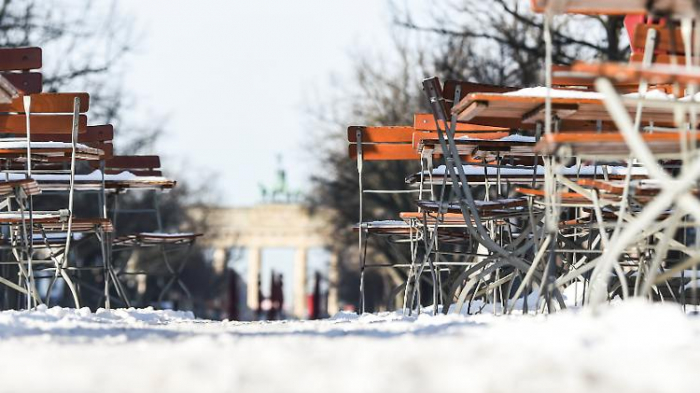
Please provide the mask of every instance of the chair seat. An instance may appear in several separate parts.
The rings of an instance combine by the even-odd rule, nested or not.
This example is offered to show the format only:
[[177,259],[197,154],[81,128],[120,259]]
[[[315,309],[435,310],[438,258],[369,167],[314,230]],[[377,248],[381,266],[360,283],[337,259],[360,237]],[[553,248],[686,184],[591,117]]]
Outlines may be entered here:
[[159,233],[144,232],[135,234],[118,237],[114,242],[115,245],[137,245],[141,246],[156,245],[177,245],[194,243],[198,237],[204,236],[202,233]]

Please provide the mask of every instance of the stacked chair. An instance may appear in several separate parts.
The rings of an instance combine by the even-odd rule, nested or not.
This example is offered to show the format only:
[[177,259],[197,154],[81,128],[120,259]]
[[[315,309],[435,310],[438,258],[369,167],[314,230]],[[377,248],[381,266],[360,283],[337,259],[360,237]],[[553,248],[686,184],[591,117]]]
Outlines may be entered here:
[[[361,221],[356,228],[359,236],[361,311],[364,311],[364,272],[369,266],[405,270],[406,282],[394,291],[404,293],[403,308],[409,313],[428,303],[432,312],[491,310],[496,313],[524,312],[552,312],[572,306],[596,306],[618,298],[637,297],[697,305],[700,222],[698,132],[700,69],[700,33],[695,24],[700,11],[689,1],[577,1],[533,0],[532,8],[544,15],[547,59],[544,86],[527,88],[503,87],[431,78],[423,81],[423,89],[432,113],[416,114],[413,126],[391,127],[349,127],[350,157],[357,160],[362,199],[363,160],[418,160],[422,171],[406,176],[407,191],[417,194],[416,209],[382,221]],[[630,63],[580,63],[564,66],[552,65],[549,25],[563,13],[598,15],[626,15],[632,50]],[[390,238],[392,245],[408,244],[412,260],[386,264],[369,264],[366,252],[367,239],[374,234]],[[421,300],[422,293],[430,287],[429,300]]]
[[[114,238],[115,220],[110,217],[109,205],[119,194],[132,189],[143,189],[161,192],[172,188],[176,182],[163,178],[160,172],[141,172],[119,162],[140,161],[139,157],[113,156],[114,128],[110,125],[88,125],[89,95],[85,93],[43,93],[41,72],[42,54],[41,48],[0,49],[0,207],[1,244],[3,257],[0,263],[0,283],[4,285],[3,306],[32,308],[40,304],[49,304],[59,281],[69,291],[75,307],[81,307],[81,294],[85,291],[96,291],[101,294],[105,307],[109,308],[115,299],[122,305],[130,305],[129,297],[112,257],[114,243],[123,244],[122,240]],[[101,262],[96,265],[72,260],[70,251],[90,238],[97,239],[101,252]],[[150,235],[149,244],[171,244],[174,239],[192,242],[199,234],[178,234],[173,236],[161,232]],[[101,273],[103,288],[99,289],[83,278],[86,270]],[[79,205],[91,200],[78,194],[94,194],[98,196],[91,209]],[[170,262],[165,261],[174,276],[181,271],[172,269]],[[77,215],[78,210],[94,213]]]

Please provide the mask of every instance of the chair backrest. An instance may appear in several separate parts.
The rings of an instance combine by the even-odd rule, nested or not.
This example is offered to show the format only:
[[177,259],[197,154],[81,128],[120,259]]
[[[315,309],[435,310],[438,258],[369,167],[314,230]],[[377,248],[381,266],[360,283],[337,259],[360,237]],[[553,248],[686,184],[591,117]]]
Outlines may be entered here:
[[[376,127],[358,126],[348,126],[349,157],[356,160],[358,156],[358,144],[362,146],[363,160],[369,161],[420,160],[420,153],[417,148],[423,138],[437,138],[437,130],[436,123],[432,114],[414,114],[414,126],[380,126]],[[455,137],[481,137],[495,138],[509,135],[507,129],[463,123],[457,123]],[[445,130],[444,125],[441,125],[441,132]]]
[[42,52],[41,48],[35,47],[28,47],[24,48],[0,48],[0,74],[13,84],[17,90],[24,94],[35,94],[42,92],[42,73],[30,71],[42,68]]
[[350,126],[348,129],[349,155],[351,159],[358,159],[358,144],[362,150],[362,159],[367,161],[388,160],[419,160],[420,156],[413,148],[412,144],[414,128],[409,126],[365,127],[367,126]]
[[[162,173],[160,169],[161,165],[159,156],[133,156],[117,155],[105,161],[105,174],[116,174],[127,171],[140,176],[162,176]],[[99,163],[91,162],[90,165],[94,167],[99,167]]]
[[533,11],[539,13],[544,13],[549,6],[554,13],[564,13],[590,15],[607,15],[620,16],[634,14],[634,15],[650,13],[660,15],[673,15],[680,16],[694,14],[694,2],[690,0],[662,1],[636,0],[619,0],[615,1],[607,0],[570,0],[566,1],[548,0],[531,0],[531,6]]
[[[80,97],[79,113],[86,113],[89,108],[89,93],[41,93],[31,95],[31,134],[70,134],[72,130],[74,97]],[[0,134],[26,135],[26,118],[22,95],[8,103],[0,105]],[[81,114],[79,118],[79,132],[84,133],[87,128],[87,117]]]
[[[507,131],[509,129],[465,123],[456,123],[456,127],[455,132],[460,133],[467,133],[471,134],[484,133],[491,133],[496,132]],[[436,122],[432,114],[424,113],[419,113],[414,115],[414,128],[416,131],[433,132],[437,132]],[[441,121],[440,128],[441,131],[445,131],[445,126]]]
[[[643,57],[643,51],[649,30],[656,30],[657,35],[656,38],[653,61],[656,63],[666,64],[671,63],[674,56],[677,63],[683,65],[685,64],[685,45],[680,27],[670,22],[663,24],[637,24],[631,37],[631,45],[633,52],[630,57],[630,62],[637,63],[642,61]],[[694,31],[691,36],[695,35]],[[691,49],[693,44],[691,41]]]

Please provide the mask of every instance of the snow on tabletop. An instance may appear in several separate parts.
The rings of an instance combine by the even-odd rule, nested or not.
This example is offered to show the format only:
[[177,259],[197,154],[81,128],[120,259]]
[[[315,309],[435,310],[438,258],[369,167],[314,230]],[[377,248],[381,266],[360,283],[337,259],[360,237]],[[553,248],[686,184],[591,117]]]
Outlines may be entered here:
[[[480,176],[486,174],[490,176],[495,176],[500,173],[503,176],[520,176],[533,174],[533,168],[529,166],[509,166],[500,168],[469,165],[463,165],[464,175],[471,176]],[[587,176],[594,175],[603,175],[604,171],[602,165],[595,166],[589,165],[581,165],[583,166],[562,167],[558,169],[557,173],[569,176],[582,175]],[[627,172],[627,166],[607,166],[607,173],[610,175],[625,175]],[[648,175],[647,169],[643,167],[632,167],[631,171],[632,175]],[[432,170],[432,175],[446,175],[446,165],[441,165]],[[542,166],[538,164],[536,175],[544,175],[546,169]],[[426,170],[425,174],[430,174]]]
[[[522,197],[523,198],[504,198],[493,200],[486,201],[484,200],[474,200],[476,206],[484,207],[491,206],[496,206],[506,204],[510,204],[519,202],[526,201],[526,198]],[[434,207],[436,208],[440,206],[439,201],[421,200],[420,205],[424,207]],[[459,206],[459,204],[455,203],[449,203],[448,206]]]
[[[30,216],[29,212],[22,213],[20,212],[0,212],[0,219],[24,219],[29,220]],[[33,212],[31,216],[34,219],[43,219],[60,218],[61,214],[57,212],[56,213],[48,212]]]
[[536,143],[536,138],[531,136],[526,136],[515,134],[507,136],[496,139],[484,139],[476,137],[466,136],[454,138],[457,140],[462,141],[486,141],[511,142],[532,143]]
[[[107,174],[104,176],[106,182],[115,181],[132,181],[157,182],[168,181],[167,178],[156,176],[140,176],[128,171],[123,171],[117,174]],[[60,181],[68,182],[70,179],[70,174],[40,174],[36,173],[31,175],[33,179],[39,182]],[[88,174],[79,174],[75,176],[75,181],[77,182],[102,181],[102,174],[100,170],[95,170]],[[26,175],[18,173],[7,173],[0,176],[0,179],[11,180],[16,180],[25,179]]]
[[[601,100],[605,97],[600,93],[592,91],[587,91],[567,89],[551,89],[550,97],[561,99],[588,99]],[[540,98],[547,97],[547,88],[543,86],[537,86],[539,87],[526,88],[514,91],[503,93],[504,96],[535,97]],[[668,94],[661,90],[654,89],[648,91],[644,96],[644,98],[649,99],[668,100],[673,98],[673,95]],[[639,93],[629,93],[622,95],[622,97],[631,98],[639,98]]]
[[161,237],[165,238],[170,237],[180,237],[193,236],[196,234],[191,232],[174,233],[152,232],[143,232],[139,233],[140,236],[149,237]]
[[[73,144],[64,142],[31,142],[31,149],[71,149]],[[11,138],[10,140],[0,139],[0,149],[23,149],[27,147],[26,139],[23,141],[16,138]],[[92,149],[88,146],[83,144],[77,143],[75,147],[79,150],[83,150]]]
[[363,223],[371,227],[408,227],[408,224],[406,222],[399,220],[378,220],[374,221],[371,221]]
[[397,313],[365,314],[342,313],[323,321],[219,322],[193,319],[191,314],[169,311],[137,310],[91,311],[41,307],[35,311],[3,311],[0,315],[0,373],[4,376],[1,390],[16,392],[281,392],[594,392],[697,392],[696,364],[700,361],[700,318],[683,314],[678,306],[631,301],[607,307],[597,317],[588,310],[569,310],[549,316],[448,315],[405,317]]

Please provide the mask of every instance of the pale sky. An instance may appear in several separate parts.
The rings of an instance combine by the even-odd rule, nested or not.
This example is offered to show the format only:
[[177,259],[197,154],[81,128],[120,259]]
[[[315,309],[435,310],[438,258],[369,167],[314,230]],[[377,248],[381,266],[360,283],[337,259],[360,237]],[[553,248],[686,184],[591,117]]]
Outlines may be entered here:
[[175,177],[199,176],[212,170],[218,173],[221,204],[232,206],[253,204],[259,200],[258,183],[272,183],[277,164],[276,155],[282,152],[291,188],[304,188],[313,165],[300,147],[311,133],[304,98],[314,91],[329,91],[331,73],[347,77],[352,67],[351,53],[362,47],[374,53],[390,46],[390,16],[386,0],[122,0],[118,3],[135,18],[135,26],[144,32],[130,61],[125,83],[137,96],[139,108],[135,115],[147,120],[155,114],[167,116],[168,132],[159,142],[165,165],[171,168],[189,167],[184,173],[168,172]]

